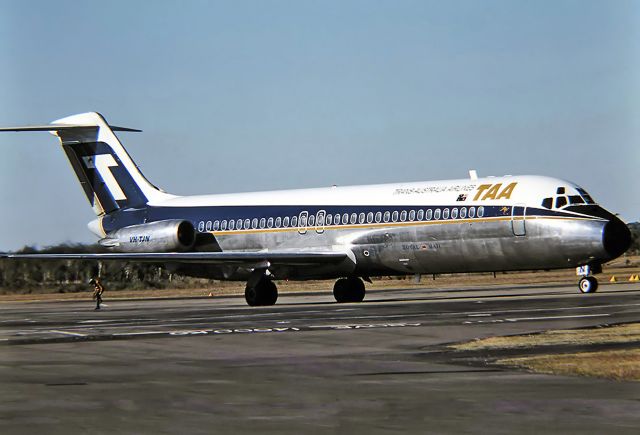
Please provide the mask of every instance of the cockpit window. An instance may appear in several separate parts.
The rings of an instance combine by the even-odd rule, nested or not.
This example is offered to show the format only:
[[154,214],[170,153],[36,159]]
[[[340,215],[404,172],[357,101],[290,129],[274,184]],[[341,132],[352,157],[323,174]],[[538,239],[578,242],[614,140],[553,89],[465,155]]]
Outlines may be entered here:
[[595,202],[591,197],[585,190],[581,188],[577,188],[577,190],[580,194],[587,204],[595,204]]
[[565,206],[567,203],[567,198],[564,196],[560,196],[556,198],[556,208],[560,208]]
[[556,194],[560,195],[564,195],[565,193],[565,187],[558,187],[556,193]]
[[584,204],[585,202],[583,198],[579,195],[571,195],[573,196],[569,196],[569,202],[571,205],[580,204]]
[[542,207],[549,209],[553,208],[552,207],[552,198],[548,197],[550,198],[544,198],[542,202]]

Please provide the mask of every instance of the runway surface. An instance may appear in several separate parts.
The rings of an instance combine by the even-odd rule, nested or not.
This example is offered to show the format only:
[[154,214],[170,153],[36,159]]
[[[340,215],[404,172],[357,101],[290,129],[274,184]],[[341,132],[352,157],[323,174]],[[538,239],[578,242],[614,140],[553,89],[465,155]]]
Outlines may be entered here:
[[368,292],[365,304],[336,304],[330,294],[282,296],[275,307],[250,308],[239,298],[110,301],[107,294],[105,310],[95,312],[91,301],[32,303],[5,303],[0,305],[0,433],[78,433],[246,433],[490,433],[636,433],[640,423],[640,384],[573,377],[538,375],[486,365],[481,354],[474,358],[447,349],[445,344],[489,336],[640,321],[640,284],[604,285],[596,295],[580,295],[575,287],[540,286],[465,288],[443,291],[419,289]]

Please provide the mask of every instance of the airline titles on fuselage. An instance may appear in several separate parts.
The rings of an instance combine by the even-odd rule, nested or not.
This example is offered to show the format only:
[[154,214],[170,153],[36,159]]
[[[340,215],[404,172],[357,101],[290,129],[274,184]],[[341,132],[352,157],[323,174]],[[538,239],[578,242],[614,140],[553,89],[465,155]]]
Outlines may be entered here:
[[[509,199],[518,183],[514,182],[502,187],[502,183],[488,184],[482,184],[478,186],[474,184],[466,185],[434,186],[406,188],[396,188],[393,195],[429,194],[431,193],[454,192],[471,192],[475,190],[477,194],[473,197],[473,201],[497,200],[502,199]],[[458,201],[463,201],[467,199],[466,195],[462,194],[458,196]]]

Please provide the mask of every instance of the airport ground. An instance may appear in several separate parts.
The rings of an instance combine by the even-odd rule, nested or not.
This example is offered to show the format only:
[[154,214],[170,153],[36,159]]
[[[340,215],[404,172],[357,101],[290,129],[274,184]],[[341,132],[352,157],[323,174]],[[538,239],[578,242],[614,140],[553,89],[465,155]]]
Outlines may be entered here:
[[[469,285],[440,289],[420,287],[372,290],[362,304],[335,304],[331,294],[306,292],[283,294],[275,307],[249,308],[241,297],[106,300],[107,308],[96,313],[90,300],[0,302],[0,432],[8,433],[301,433],[636,433],[640,423],[640,383],[587,377],[538,374],[504,364],[504,360],[541,352],[534,346],[456,349],[452,345],[490,337],[518,335],[545,337],[538,333],[549,330],[576,330],[634,323],[640,321],[640,283],[603,284],[597,294],[581,295],[573,283],[566,285],[534,284],[479,286]],[[602,350],[638,350],[637,338],[626,342],[550,344],[543,351],[549,354]]]

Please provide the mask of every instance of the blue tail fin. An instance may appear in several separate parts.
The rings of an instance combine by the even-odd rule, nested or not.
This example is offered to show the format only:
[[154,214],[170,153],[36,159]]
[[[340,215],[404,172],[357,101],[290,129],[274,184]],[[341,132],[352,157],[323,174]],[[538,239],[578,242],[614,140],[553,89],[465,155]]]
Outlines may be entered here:
[[145,178],[115,135],[113,131],[139,131],[131,129],[110,126],[100,114],[92,112],[62,118],[49,125],[0,129],[0,131],[49,131],[60,139],[62,147],[65,152],[96,215],[100,216],[124,208],[140,208],[151,202],[156,202],[173,197],[154,186]]

